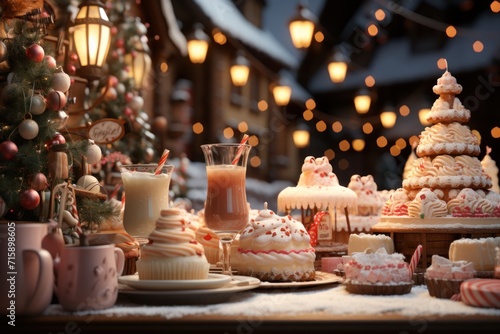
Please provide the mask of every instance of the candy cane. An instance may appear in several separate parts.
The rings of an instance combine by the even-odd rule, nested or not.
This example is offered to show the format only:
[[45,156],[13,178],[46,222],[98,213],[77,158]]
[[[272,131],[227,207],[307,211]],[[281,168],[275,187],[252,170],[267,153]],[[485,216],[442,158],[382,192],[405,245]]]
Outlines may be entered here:
[[170,151],[168,149],[164,149],[164,150],[156,168],[154,172],[155,176],[156,175],[160,174],[163,167],[166,162],[168,156]]
[[325,211],[321,211],[314,215],[313,223],[310,226],[308,232],[311,238],[310,243],[313,247],[317,245],[317,241],[318,237],[317,232],[318,234],[318,226],[325,215],[329,214],[329,212]]
[[411,279],[419,261],[422,253],[422,245],[418,245],[411,259],[409,266],[409,271],[410,279]]
[[232,162],[233,165],[236,165],[238,162],[240,157],[243,152],[244,148],[244,146],[246,143],[249,137],[247,134],[244,134],[244,135],[241,141],[239,146],[235,157]]

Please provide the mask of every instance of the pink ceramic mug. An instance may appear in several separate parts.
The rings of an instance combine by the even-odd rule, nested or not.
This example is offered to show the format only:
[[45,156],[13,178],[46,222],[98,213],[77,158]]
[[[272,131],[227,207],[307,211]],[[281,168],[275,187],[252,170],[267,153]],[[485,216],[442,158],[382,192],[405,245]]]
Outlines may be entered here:
[[1,221],[0,226],[0,252],[1,256],[0,271],[0,301],[1,313],[15,319],[15,315],[34,315],[42,313],[52,301],[54,276],[53,271],[53,262],[50,253],[41,247],[42,240],[48,230],[48,224],[36,222],[13,222]]
[[115,304],[118,293],[118,276],[120,276],[123,270],[125,260],[123,251],[112,244],[105,245],[78,246],[70,245],[66,245],[62,251],[60,260],[56,262],[55,266],[57,275],[55,290],[62,307],[70,311],[93,310],[97,310],[109,308]]

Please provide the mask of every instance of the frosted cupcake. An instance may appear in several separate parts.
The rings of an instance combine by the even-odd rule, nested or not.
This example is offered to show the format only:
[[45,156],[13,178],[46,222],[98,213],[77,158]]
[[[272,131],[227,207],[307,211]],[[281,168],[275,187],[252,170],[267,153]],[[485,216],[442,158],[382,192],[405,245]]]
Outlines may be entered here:
[[210,264],[216,264],[219,260],[219,243],[220,239],[218,235],[206,226],[201,226],[196,232],[196,240],[203,246],[205,253],[207,259]]
[[188,280],[205,279],[208,277],[209,265],[205,255],[203,246],[197,241],[195,231],[188,227],[189,223],[182,211],[176,208],[162,210],[160,216],[156,222],[155,228],[149,236],[149,243],[143,247],[141,257],[137,262],[137,267],[140,280]]

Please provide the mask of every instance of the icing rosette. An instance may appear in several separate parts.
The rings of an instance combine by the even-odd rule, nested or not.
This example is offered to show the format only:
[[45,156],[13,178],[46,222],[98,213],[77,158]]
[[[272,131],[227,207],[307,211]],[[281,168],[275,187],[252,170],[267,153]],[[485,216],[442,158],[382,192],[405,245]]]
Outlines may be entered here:
[[267,202],[264,207],[255,218],[251,219],[240,235],[239,241],[240,245],[235,256],[239,265],[238,269],[241,274],[258,277],[263,280],[290,281],[310,280],[314,278],[315,270],[314,271],[315,250],[310,244],[310,237],[302,223],[289,216],[280,216],[267,209]]
[[494,210],[495,206],[492,202],[483,197],[471,188],[466,188],[461,190],[457,197],[453,199],[448,202],[448,209],[452,216],[457,217],[489,217]]
[[411,201],[408,205],[408,215],[411,217],[427,218],[434,217],[444,217],[448,214],[446,202],[439,199],[437,195],[428,188],[424,188],[418,192],[414,200]]

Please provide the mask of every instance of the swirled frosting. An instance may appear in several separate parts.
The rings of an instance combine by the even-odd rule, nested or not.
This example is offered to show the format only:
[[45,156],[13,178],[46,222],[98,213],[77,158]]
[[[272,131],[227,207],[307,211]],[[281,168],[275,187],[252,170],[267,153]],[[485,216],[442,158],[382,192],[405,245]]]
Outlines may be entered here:
[[301,171],[302,171],[298,182],[298,186],[332,186],[339,185],[338,180],[336,176],[333,172],[333,169],[326,156],[316,158],[312,156],[307,156],[304,160]]
[[439,199],[437,195],[428,188],[424,188],[418,192],[415,198],[408,205],[408,215],[411,217],[429,218],[432,217],[444,217],[448,214],[446,202]]
[[472,189],[468,188],[463,188],[460,192],[457,197],[453,199],[448,202],[448,209],[451,214],[456,217],[489,217],[493,211],[495,207],[494,203],[480,195],[480,194]]
[[203,247],[196,239],[195,231],[188,226],[189,222],[186,215],[178,208],[163,209],[160,216],[156,222],[155,228],[148,237],[150,242],[142,248],[142,257],[145,258],[152,256],[159,257],[157,256],[170,258],[173,257],[194,256],[192,255],[204,256],[204,251]]
[[470,131],[469,127],[456,122],[446,124],[438,123],[431,127],[427,127],[420,135],[420,141],[416,151],[418,156],[445,154],[452,154],[456,155],[461,154],[466,154],[476,156],[480,153],[480,149],[477,137]]
[[455,77],[453,77],[449,71],[445,71],[445,72],[441,77],[437,79],[437,83],[433,88],[433,92],[438,95],[443,94],[458,94],[462,92],[462,85],[458,84]]
[[382,215],[391,216],[408,216],[408,204],[410,201],[408,194],[406,190],[402,188],[398,188],[395,192],[391,194],[391,195],[384,205],[382,211]]

